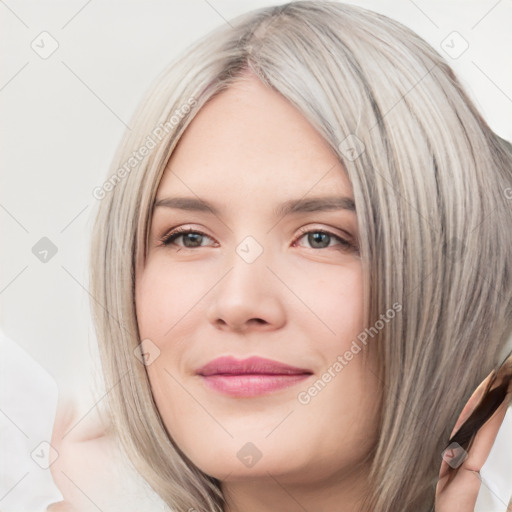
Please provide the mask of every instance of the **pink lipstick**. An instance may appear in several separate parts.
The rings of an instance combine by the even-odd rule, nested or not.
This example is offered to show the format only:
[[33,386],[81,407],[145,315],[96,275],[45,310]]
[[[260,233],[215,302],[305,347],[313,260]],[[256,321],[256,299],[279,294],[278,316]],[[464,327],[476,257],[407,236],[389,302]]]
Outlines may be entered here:
[[254,356],[242,361],[230,356],[225,356],[213,360],[204,366],[198,369],[196,373],[201,376],[207,386],[219,392],[233,396],[242,397],[249,397],[269,393],[295,384],[309,377],[313,372],[307,369],[291,366],[280,362]]

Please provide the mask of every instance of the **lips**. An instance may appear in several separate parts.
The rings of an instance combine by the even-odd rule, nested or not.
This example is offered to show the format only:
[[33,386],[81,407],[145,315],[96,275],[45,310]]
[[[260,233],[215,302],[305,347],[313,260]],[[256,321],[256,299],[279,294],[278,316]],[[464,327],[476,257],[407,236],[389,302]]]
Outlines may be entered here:
[[292,366],[276,361],[255,356],[244,360],[238,360],[231,356],[217,358],[196,371],[209,388],[221,393],[237,397],[249,397],[269,393],[295,384],[309,377],[313,372],[307,369]]
[[309,374],[313,373],[310,370],[296,367],[268,359],[258,357],[254,356],[244,360],[238,360],[230,356],[228,357],[221,357],[213,360],[198,370],[197,374],[204,376],[221,375],[245,375],[249,374],[278,375],[288,375]]

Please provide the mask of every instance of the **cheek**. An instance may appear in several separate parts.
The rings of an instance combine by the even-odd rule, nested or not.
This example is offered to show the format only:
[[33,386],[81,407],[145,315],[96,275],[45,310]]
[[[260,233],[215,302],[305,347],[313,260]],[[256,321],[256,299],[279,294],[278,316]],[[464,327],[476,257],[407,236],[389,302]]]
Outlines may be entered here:
[[201,279],[193,279],[190,270],[184,271],[177,265],[169,264],[165,265],[155,259],[155,261],[150,261],[143,272],[137,276],[135,293],[137,320],[141,338],[149,338],[157,344],[163,343],[170,330],[179,325],[180,320],[187,315],[205,293],[207,287]]
[[[360,353],[307,405],[300,403],[297,397],[301,387],[291,394],[286,402],[277,406],[269,399],[266,409],[250,411],[227,410],[214,401],[210,402],[180,373],[180,361],[190,353],[195,354],[203,348],[198,345],[190,346],[190,333],[207,323],[204,309],[213,297],[205,295],[220,278],[206,266],[197,265],[197,272],[185,266],[154,260],[136,282],[136,303],[139,327],[142,338],[151,338],[159,347],[162,355],[147,370],[157,407],[171,436],[191,459],[207,473],[222,476],[229,470],[240,471],[238,459],[234,456],[247,439],[251,439],[265,452],[268,466],[261,465],[261,470],[281,471],[285,459],[290,469],[312,467],[319,472],[329,466],[355,464],[365,453],[374,434],[376,382],[363,370]],[[299,332],[306,345],[293,347],[297,351],[303,350],[319,363],[319,373],[325,370],[349,349],[351,343],[362,330],[362,275],[359,263],[340,265],[320,265],[304,260],[299,265],[281,269],[278,275],[290,286],[290,290],[276,282],[275,288],[268,288],[281,303],[286,320],[283,336]],[[226,432],[200,407],[202,403],[208,404],[208,411],[235,436],[233,440],[226,438]],[[191,389],[201,402],[193,401],[185,389]],[[292,420],[282,421],[293,411]],[[297,444],[303,448],[297,454]],[[184,387],[177,381],[184,379]]]
[[[325,275],[319,274],[313,285],[310,278],[302,281],[302,287],[297,290],[297,294],[309,308],[312,314],[305,314],[303,327],[308,329],[309,334],[315,325],[322,344],[324,355],[332,355],[333,352],[338,353],[347,345],[363,330],[363,292],[362,273],[358,264],[334,269],[325,268]],[[296,284],[301,282],[296,279]]]

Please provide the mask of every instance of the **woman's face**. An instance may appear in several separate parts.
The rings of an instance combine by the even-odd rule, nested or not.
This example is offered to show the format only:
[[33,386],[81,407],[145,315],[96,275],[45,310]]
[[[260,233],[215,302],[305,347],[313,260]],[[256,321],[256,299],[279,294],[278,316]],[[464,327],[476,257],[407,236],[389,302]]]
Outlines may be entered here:
[[[145,267],[136,268],[136,307],[140,333],[147,355],[147,369],[155,401],[167,430],[181,450],[204,472],[223,481],[274,475],[281,482],[323,480],[349,473],[356,463],[365,457],[375,438],[377,398],[376,362],[370,357],[370,368],[363,365],[362,351],[345,357],[362,329],[362,273],[355,211],[349,209],[352,190],[341,163],[316,131],[288,101],[252,77],[217,96],[201,109],[176,147],[157,192],[152,220],[149,254]],[[298,368],[290,373],[273,365],[213,368],[210,377],[197,372],[213,359],[230,356],[239,360],[255,356]],[[191,230],[192,234],[177,233],[165,246],[161,240],[177,228]],[[200,201],[212,205],[212,209],[192,207]],[[298,200],[297,208],[282,208]],[[180,205],[170,199],[188,198]]]

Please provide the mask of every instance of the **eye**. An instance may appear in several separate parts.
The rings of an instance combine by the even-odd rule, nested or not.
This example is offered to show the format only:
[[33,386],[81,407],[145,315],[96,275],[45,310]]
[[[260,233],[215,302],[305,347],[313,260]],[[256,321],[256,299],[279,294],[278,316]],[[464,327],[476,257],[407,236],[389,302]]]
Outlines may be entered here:
[[[204,237],[211,238],[204,233],[200,231],[189,228],[177,228],[163,236],[159,241],[165,246],[174,244],[175,240],[183,237],[183,240],[186,244],[178,247],[183,247],[189,249],[197,248],[202,246],[201,243]],[[190,241],[190,245],[186,245],[189,243]]]
[[301,231],[301,235],[295,240],[297,241],[307,236],[307,240],[313,249],[324,249],[329,247],[332,240],[337,240],[342,250],[355,251],[359,251],[355,244],[329,231],[321,229],[315,229],[309,230],[302,228]]
[[[329,231],[321,229],[316,229],[308,230],[302,227],[300,236],[294,240],[294,245],[301,239],[307,236],[307,240],[312,249],[325,249],[330,247],[333,240],[337,240],[341,250],[358,252],[358,248],[354,243],[339,236]],[[206,237],[212,239],[203,232],[189,228],[183,228],[179,227],[161,237],[160,241],[164,246],[177,245],[182,248],[192,249],[205,246],[202,243]],[[178,238],[183,238],[183,245],[175,243]]]

